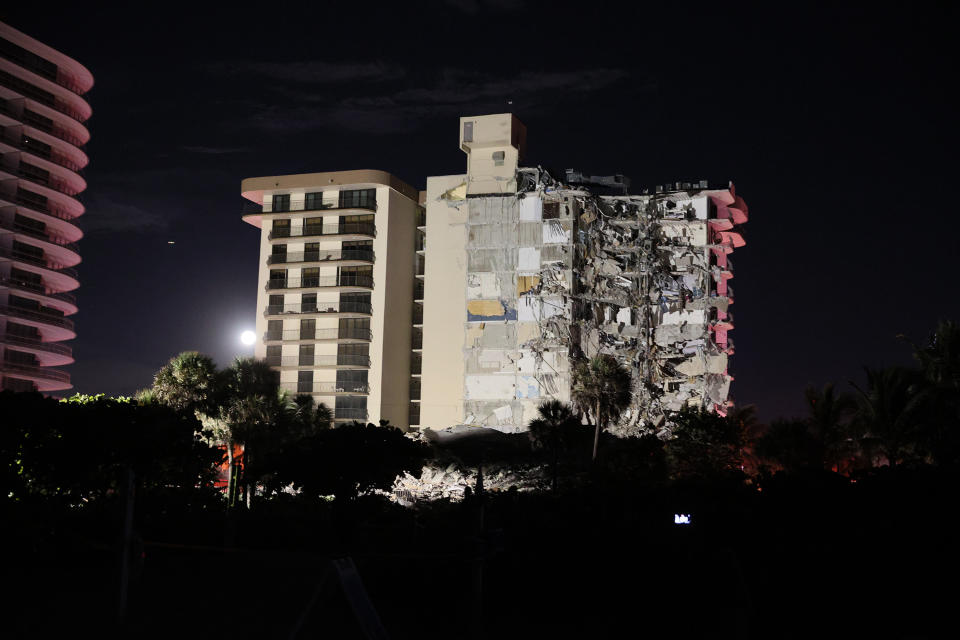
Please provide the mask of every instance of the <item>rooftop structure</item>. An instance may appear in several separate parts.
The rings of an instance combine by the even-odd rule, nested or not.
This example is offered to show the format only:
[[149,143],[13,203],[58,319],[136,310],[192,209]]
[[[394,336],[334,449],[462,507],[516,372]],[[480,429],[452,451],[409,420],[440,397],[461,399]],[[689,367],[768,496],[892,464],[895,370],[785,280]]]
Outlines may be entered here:
[[77,197],[87,186],[80,172],[89,162],[83,148],[91,136],[84,124],[90,118],[92,110],[83,97],[93,86],[93,76],[77,61],[0,22],[0,379],[2,389],[52,391],[71,389],[69,373],[52,367],[73,363],[72,348],[64,342],[77,336],[70,316],[78,312],[76,297],[70,292],[80,287],[75,267],[81,260],[76,242],[83,236],[75,220],[85,212]]

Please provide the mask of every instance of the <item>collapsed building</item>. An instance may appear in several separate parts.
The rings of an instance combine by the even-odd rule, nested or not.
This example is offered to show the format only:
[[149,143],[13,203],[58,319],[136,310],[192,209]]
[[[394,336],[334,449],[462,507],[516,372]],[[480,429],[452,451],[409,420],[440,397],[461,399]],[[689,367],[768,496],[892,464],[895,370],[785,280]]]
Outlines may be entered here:
[[640,195],[628,195],[629,180],[622,176],[587,176],[570,169],[561,179],[538,167],[521,167],[526,145],[526,127],[510,113],[460,119],[460,146],[467,156],[467,174],[430,177],[421,199],[426,215],[418,231],[418,273],[423,292],[414,341],[422,347],[412,377],[420,395],[411,398],[410,424],[437,429],[457,425],[487,427],[507,432],[524,431],[545,399],[572,400],[574,361],[609,353],[632,372],[632,404],[612,429],[622,435],[650,432],[669,437],[672,414],[688,407],[725,413],[729,405],[732,315],[729,308],[733,301],[731,252],[745,244],[738,227],[747,221],[748,209],[733,187],[711,188],[704,182],[662,185]]

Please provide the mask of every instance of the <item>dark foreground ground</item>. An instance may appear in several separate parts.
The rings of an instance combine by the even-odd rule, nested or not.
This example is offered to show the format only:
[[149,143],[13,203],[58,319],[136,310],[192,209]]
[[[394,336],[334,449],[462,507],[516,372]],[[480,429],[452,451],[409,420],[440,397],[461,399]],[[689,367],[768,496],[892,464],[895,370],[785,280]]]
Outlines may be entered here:
[[[262,638],[364,638],[364,622],[358,622],[330,558],[349,556],[389,638],[437,638],[953,638],[960,553],[953,523],[958,475],[947,471],[897,469],[849,480],[838,476],[815,474],[769,480],[758,488],[735,481],[700,482],[645,490],[606,486],[563,487],[560,497],[511,493],[487,496],[482,537],[478,535],[479,503],[404,508],[368,498],[346,511],[295,503],[264,503],[229,520],[216,508],[186,507],[168,499],[141,500],[137,505],[137,530],[144,543],[134,548],[127,622],[117,631],[120,504],[70,514],[21,505],[4,507],[6,596],[3,637]],[[673,513],[691,512],[691,526],[674,525]],[[477,586],[482,584],[482,606],[478,611]]]

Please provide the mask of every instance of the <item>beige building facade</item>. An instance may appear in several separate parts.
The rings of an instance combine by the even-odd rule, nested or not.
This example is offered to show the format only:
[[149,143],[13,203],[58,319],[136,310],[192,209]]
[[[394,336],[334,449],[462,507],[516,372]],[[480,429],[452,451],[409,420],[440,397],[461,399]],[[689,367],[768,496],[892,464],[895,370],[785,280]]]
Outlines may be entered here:
[[244,179],[241,194],[254,204],[243,220],[261,229],[255,355],[266,360],[280,371],[282,387],[292,393],[307,393],[334,410],[335,421],[387,421],[403,429],[409,425],[411,370],[414,337],[412,328],[416,275],[418,222],[421,215],[418,191],[383,171],[342,171]]

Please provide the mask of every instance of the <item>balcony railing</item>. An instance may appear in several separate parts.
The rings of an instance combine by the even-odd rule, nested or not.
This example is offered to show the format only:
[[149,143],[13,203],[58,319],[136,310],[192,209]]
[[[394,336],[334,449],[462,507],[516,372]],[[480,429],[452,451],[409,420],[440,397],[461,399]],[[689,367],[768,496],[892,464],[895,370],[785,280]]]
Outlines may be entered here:
[[419,378],[411,380],[409,391],[409,400],[421,400],[421,382]]
[[286,289],[332,287],[354,287],[373,288],[373,276],[342,274],[335,276],[277,279],[268,280],[265,288],[269,290]]
[[413,352],[411,355],[411,375],[420,375],[422,372],[422,357],[421,353],[417,352]]
[[31,310],[13,306],[0,306],[0,315],[4,315],[40,322],[46,324],[62,327],[72,331],[74,327],[73,321],[67,318],[54,314]]
[[70,375],[66,372],[35,365],[30,365],[5,361],[0,361],[0,370],[34,377],[70,383]]
[[260,213],[285,213],[311,211],[365,210],[368,211],[376,211],[377,207],[375,201],[364,204],[358,204],[354,206],[344,206],[340,203],[324,203],[317,205],[315,204],[308,207],[305,201],[298,203],[291,203],[290,207],[283,209],[278,209],[274,210],[271,205],[258,205],[255,203],[245,203],[242,212],[245,215]]
[[376,227],[374,223],[344,223],[331,225],[306,225],[297,229],[289,229],[275,228],[268,234],[268,239],[288,238],[318,236],[353,235],[364,235],[372,237],[376,237]]
[[77,190],[72,187],[69,182],[62,179],[55,175],[45,171],[41,172],[30,169],[29,163],[17,163],[10,160],[2,159],[0,162],[0,168],[9,173],[13,174],[37,184],[50,188],[69,196],[74,196]]
[[76,172],[81,171],[84,167],[64,154],[59,152],[55,149],[42,150],[24,143],[22,135],[13,135],[6,129],[0,137],[0,140],[23,151],[54,163]]
[[371,303],[356,302],[319,301],[315,303],[306,303],[279,305],[268,305],[264,312],[264,316],[294,314],[337,313],[350,313],[371,314]]
[[366,420],[368,416],[367,409],[351,408],[334,408],[334,420]]
[[12,249],[0,247],[0,257],[1,257],[37,266],[64,274],[76,279],[78,276],[76,269],[50,262],[44,257]]
[[424,282],[421,280],[417,280],[414,285],[414,289],[413,296],[414,300],[423,300],[424,296]]
[[423,337],[421,330],[416,330],[412,332],[411,339],[411,349],[418,350],[422,349]]
[[347,354],[321,354],[310,356],[295,356],[267,357],[268,365],[278,367],[326,367],[349,366],[370,367],[370,356]]
[[352,393],[365,394],[369,393],[369,387],[367,383],[351,382],[314,382],[309,384],[298,384],[298,393]]
[[66,209],[50,203],[44,203],[20,196],[7,190],[0,190],[0,197],[19,206],[25,207],[63,220],[73,222],[78,216]]
[[272,332],[267,330],[264,335],[265,341],[334,340],[351,340],[372,341],[372,332],[367,329],[347,329],[331,328],[329,329],[316,329],[312,331],[304,329],[295,329]]
[[52,342],[41,342],[38,338],[37,340],[15,335],[7,334],[0,337],[0,341],[9,345],[18,346],[72,357],[72,348],[68,345],[62,343]]
[[319,262],[353,260],[374,262],[374,252],[370,250],[318,250],[314,251],[292,252],[270,255],[267,259],[267,264],[285,264],[305,262]]
[[14,220],[8,220],[0,219],[0,228],[6,229],[22,234],[30,236],[37,239],[63,247],[75,253],[79,254],[79,248],[77,244],[57,236],[51,235],[46,231],[18,223]]
[[76,305],[76,296],[72,294],[63,292],[53,292],[41,283],[36,283],[5,276],[0,276],[0,285],[11,287],[33,292],[47,297],[63,301],[69,304]]
[[82,123],[87,119],[83,113],[68,102],[62,98],[35,86],[30,82],[4,71],[0,71],[0,83],[22,95],[63,113]]

